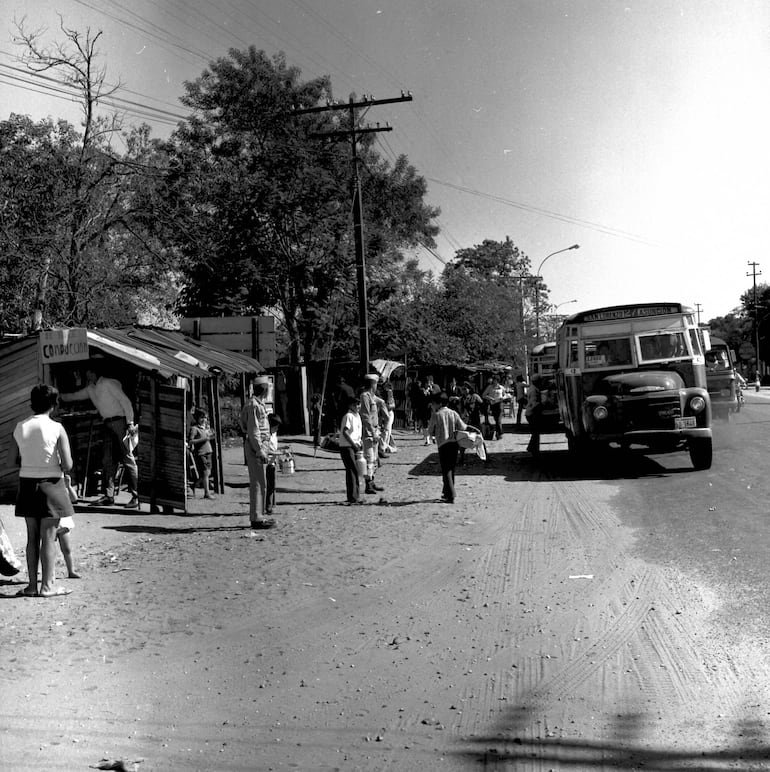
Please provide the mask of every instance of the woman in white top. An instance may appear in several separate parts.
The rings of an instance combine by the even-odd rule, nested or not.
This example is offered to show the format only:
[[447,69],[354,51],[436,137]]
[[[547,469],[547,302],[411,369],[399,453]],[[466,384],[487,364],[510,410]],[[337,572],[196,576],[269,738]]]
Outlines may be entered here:
[[[26,559],[28,572],[28,584],[18,595],[47,597],[70,594],[71,590],[54,586],[55,578],[56,533],[62,517],[71,517],[74,513],[64,476],[73,466],[68,436],[63,426],[50,417],[58,402],[58,390],[46,385],[37,385],[31,391],[31,407],[34,414],[16,425],[13,435],[16,445],[15,463],[20,469],[15,515],[26,519],[27,535]],[[42,566],[41,585],[38,593],[38,563]]]

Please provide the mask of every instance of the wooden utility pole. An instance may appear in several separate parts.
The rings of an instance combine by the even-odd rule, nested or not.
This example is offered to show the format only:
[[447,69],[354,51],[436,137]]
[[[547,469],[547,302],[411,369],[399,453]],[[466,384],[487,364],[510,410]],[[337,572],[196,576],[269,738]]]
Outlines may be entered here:
[[413,99],[411,92],[402,92],[400,97],[376,100],[370,95],[364,95],[356,102],[351,95],[348,103],[330,103],[322,106],[293,110],[292,115],[345,110],[349,112],[349,129],[316,133],[311,136],[333,139],[349,139],[351,143],[353,172],[352,185],[355,251],[359,314],[360,361],[363,375],[368,369],[370,356],[369,348],[365,253],[364,227],[360,177],[358,167],[357,140],[363,134],[392,130],[391,126],[373,126],[357,127],[356,122],[356,109],[378,105],[409,101]]
[[761,271],[757,271],[758,262],[747,261],[748,265],[752,267],[751,273],[747,272],[747,276],[753,276],[753,300],[754,310],[755,332],[756,360],[757,382],[759,381],[760,373],[759,344],[759,311],[757,299],[757,285],[756,280],[758,275],[761,275]]

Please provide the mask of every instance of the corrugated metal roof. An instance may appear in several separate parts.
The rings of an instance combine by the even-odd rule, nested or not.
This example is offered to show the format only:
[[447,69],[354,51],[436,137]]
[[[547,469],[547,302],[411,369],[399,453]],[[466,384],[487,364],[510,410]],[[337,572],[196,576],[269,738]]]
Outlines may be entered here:
[[177,358],[161,349],[156,349],[132,338],[122,329],[102,329],[96,330],[86,329],[89,346],[121,359],[127,361],[144,370],[154,371],[167,378],[172,376],[195,377],[211,377],[211,373],[207,369],[186,361]]
[[178,331],[149,328],[129,328],[128,333],[129,339],[151,346],[154,351],[160,350],[173,353],[175,358],[187,361],[212,372],[221,372],[231,375],[243,373],[264,372],[265,368],[257,360],[242,354],[225,350],[192,338]]

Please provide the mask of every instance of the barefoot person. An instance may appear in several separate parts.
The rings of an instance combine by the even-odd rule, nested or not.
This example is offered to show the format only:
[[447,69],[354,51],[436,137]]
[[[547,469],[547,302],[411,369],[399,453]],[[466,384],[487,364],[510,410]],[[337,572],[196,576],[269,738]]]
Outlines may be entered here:
[[70,536],[71,531],[74,527],[74,519],[69,516],[60,518],[56,536],[67,570],[67,578],[74,579],[81,579],[80,574],[77,573],[74,567],[73,553]]
[[[28,572],[28,584],[18,595],[47,597],[70,594],[71,590],[55,586],[55,570],[56,538],[61,518],[75,515],[63,474],[70,471],[73,465],[68,436],[62,424],[51,419],[51,414],[58,404],[58,391],[46,384],[33,387],[31,394],[32,416],[17,424],[13,433],[15,447],[11,446],[14,464],[20,467],[15,515],[25,519],[27,531],[26,559]],[[38,593],[38,564],[42,570],[41,582]]]

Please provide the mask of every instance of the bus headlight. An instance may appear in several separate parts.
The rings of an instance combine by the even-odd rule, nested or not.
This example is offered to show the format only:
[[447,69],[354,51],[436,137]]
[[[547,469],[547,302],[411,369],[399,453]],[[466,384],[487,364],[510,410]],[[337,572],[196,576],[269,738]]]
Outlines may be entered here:
[[703,411],[706,407],[706,403],[702,396],[694,396],[690,401],[689,405],[692,412],[695,413],[699,413]]
[[601,421],[606,419],[609,414],[607,408],[603,405],[599,405],[594,408],[593,412],[593,416],[597,421]]

